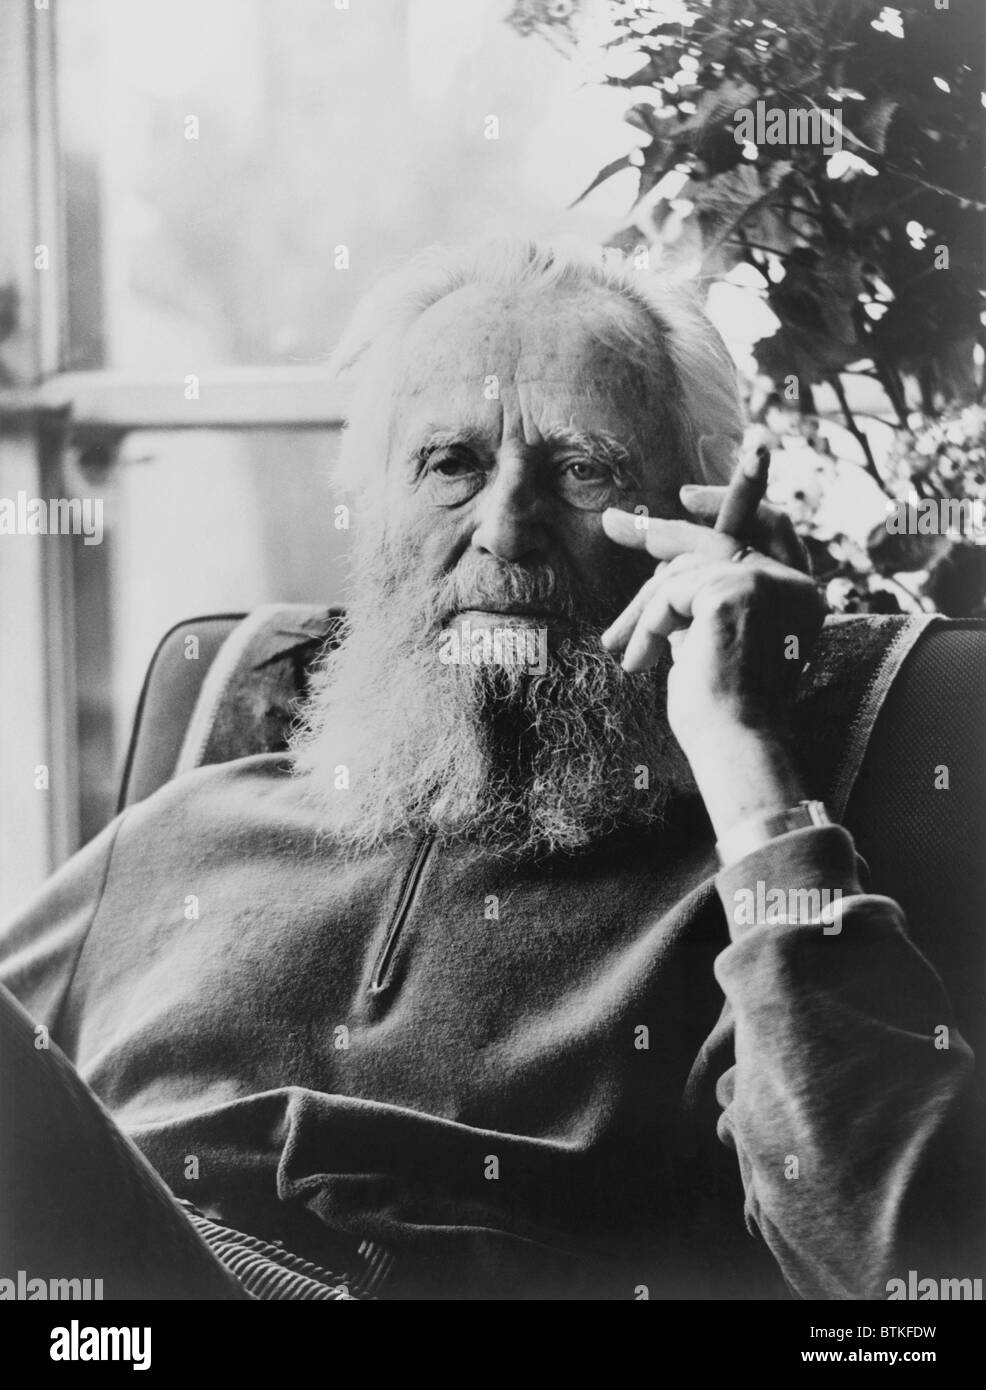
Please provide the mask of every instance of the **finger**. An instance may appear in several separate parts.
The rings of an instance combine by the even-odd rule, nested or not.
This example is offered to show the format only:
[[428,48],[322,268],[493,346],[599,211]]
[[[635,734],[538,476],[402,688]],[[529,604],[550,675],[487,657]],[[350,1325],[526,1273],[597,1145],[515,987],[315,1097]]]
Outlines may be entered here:
[[622,660],[623,669],[628,672],[642,672],[651,668],[660,658],[664,644],[670,634],[689,620],[690,594],[688,586],[689,575],[681,575],[662,586],[661,591],[650,600],[643,610],[625,649]]
[[625,645],[645,605],[657,590],[666,564],[660,563],[653,575],[641,588],[630,602],[601,635],[600,641],[606,650],[616,650]]
[[[764,553],[803,572],[809,572],[807,553],[787,513],[765,502],[759,505],[748,542]],[[725,487],[698,485],[686,485],[680,491],[682,504],[688,511],[708,524],[714,524],[727,491]]]
[[714,531],[709,527],[683,520],[641,516],[609,508],[602,513],[603,528],[609,538],[622,545],[645,551],[657,560],[671,560],[686,552],[698,552],[711,559],[728,559],[737,549],[736,539]]
[[756,561],[737,565],[722,563],[682,567],[673,575],[666,574],[659,589],[646,605],[627,644],[622,661],[623,668],[628,671],[644,671],[654,665],[659,658],[663,642],[676,630],[690,623],[705,601],[718,601],[731,594],[738,600],[750,584],[750,569],[754,568],[770,572],[783,573],[782,567],[766,557],[758,557]]
[[681,568],[710,564],[707,557],[690,552],[679,556],[675,560],[659,564],[653,577],[645,583],[627,606],[601,636],[602,645],[608,650],[615,651],[625,647],[641,614],[649,601],[658,593],[665,577]]
[[790,518],[786,513],[768,509],[773,529],[772,534],[763,544],[763,552],[774,559],[803,573],[810,574],[811,568],[808,553]]

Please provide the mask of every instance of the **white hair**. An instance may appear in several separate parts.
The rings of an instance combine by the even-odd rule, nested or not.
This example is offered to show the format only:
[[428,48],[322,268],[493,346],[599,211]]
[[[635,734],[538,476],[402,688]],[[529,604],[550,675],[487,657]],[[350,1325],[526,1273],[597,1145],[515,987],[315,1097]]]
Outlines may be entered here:
[[[345,491],[358,493],[377,482],[389,451],[389,429],[397,358],[404,335],[425,310],[461,288],[475,285],[510,294],[525,289],[599,287],[619,296],[646,314],[648,327],[637,329],[624,319],[615,329],[619,346],[633,364],[666,382],[667,364],[655,362],[653,326],[660,332],[677,386],[670,408],[683,475],[697,482],[722,483],[728,481],[743,435],[743,417],[735,366],[719,334],[692,291],[656,273],[629,265],[619,253],[564,240],[548,244],[520,238],[493,238],[456,247],[432,246],[380,280],[361,301],[328,364],[334,376],[351,373],[354,387],[334,481]],[[600,324],[600,332],[613,340],[614,324]]]

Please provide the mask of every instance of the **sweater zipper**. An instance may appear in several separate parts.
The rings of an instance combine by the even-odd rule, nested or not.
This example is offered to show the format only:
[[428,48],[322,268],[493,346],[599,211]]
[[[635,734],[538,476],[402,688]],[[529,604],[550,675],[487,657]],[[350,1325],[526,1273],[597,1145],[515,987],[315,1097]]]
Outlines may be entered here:
[[389,930],[375,965],[370,984],[371,993],[378,993],[385,987],[386,979],[402,929],[406,921],[435,838],[428,834],[418,845],[404,884]]

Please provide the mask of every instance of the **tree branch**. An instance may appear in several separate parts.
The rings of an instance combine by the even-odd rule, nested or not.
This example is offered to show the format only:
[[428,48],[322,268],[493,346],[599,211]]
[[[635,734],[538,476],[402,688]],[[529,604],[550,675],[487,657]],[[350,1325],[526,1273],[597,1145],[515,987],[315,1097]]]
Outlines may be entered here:
[[836,394],[847,428],[860,445],[863,451],[865,460],[865,470],[874,480],[885,495],[890,496],[882,478],[877,469],[868,438],[858,425],[849,405],[839,374],[835,372],[830,375],[828,379]]

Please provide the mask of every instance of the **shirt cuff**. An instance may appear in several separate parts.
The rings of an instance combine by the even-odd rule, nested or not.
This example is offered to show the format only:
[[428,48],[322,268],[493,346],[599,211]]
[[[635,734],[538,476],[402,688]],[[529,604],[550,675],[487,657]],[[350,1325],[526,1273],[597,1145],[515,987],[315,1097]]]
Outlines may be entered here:
[[802,827],[774,838],[718,873],[715,882],[734,939],[753,926],[795,923],[830,925],[838,932],[843,899],[862,893],[860,878],[861,861],[856,854],[852,838],[842,826]]

